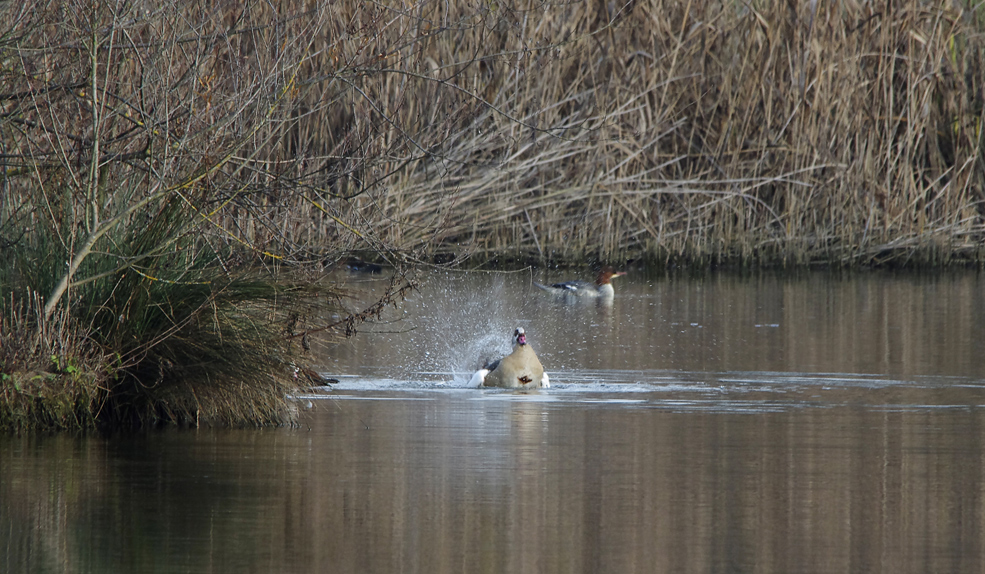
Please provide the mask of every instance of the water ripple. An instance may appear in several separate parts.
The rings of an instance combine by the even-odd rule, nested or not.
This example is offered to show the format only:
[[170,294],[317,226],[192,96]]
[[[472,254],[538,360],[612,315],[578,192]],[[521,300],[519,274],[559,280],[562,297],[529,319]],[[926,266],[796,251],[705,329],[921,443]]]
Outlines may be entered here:
[[805,409],[834,408],[868,408],[891,412],[985,407],[985,381],[971,378],[895,379],[883,376],[837,373],[699,372],[628,370],[582,370],[551,372],[552,388],[520,392],[500,389],[471,389],[466,387],[467,376],[463,373],[436,371],[419,371],[410,373],[408,378],[388,377],[376,372],[361,376],[333,376],[338,382],[307,395],[306,399],[329,398],[344,400],[422,400],[422,396],[435,399],[454,393],[479,400],[541,402],[557,404],[573,403],[610,408],[642,408],[667,410],[677,412],[704,412],[737,414],[774,413]]

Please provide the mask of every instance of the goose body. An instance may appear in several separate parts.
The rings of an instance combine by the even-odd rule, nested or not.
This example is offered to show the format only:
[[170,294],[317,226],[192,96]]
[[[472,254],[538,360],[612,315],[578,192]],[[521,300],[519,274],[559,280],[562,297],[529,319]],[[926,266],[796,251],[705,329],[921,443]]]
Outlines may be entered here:
[[483,386],[509,388],[546,388],[550,386],[548,377],[534,351],[526,341],[525,333],[523,328],[516,328],[513,337],[513,350],[511,354],[488,365],[476,372],[470,380],[469,386],[478,387]]

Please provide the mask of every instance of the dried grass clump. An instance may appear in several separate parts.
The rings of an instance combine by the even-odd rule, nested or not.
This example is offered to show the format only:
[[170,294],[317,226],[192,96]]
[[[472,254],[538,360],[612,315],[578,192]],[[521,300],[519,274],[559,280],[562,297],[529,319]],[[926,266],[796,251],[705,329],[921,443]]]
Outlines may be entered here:
[[33,294],[24,300],[12,295],[5,308],[12,311],[0,317],[0,430],[62,430],[147,428],[163,424],[245,426],[297,423],[299,414],[293,396],[323,382],[306,368],[308,339],[317,332],[320,343],[338,341],[353,334],[358,324],[380,314],[385,307],[395,304],[412,287],[397,273],[385,291],[365,311],[343,315],[327,324],[322,320],[345,295],[337,287],[293,271],[277,274],[255,270],[222,275],[209,268],[196,274],[194,266],[176,276],[152,278],[138,274],[135,281],[94,282],[89,293],[70,313],[60,309],[45,321],[42,298]]
[[0,316],[0,430],[44,429],[57,430],[94,428],[105,395],[107,375],[106,366],[109,360],[67,313],[61,312],[40,323],[35,319],[43,316],[41,299],[36,293],[28,292],[18,296],[11,294],[5,302],[4,311]]
[[[131,290],[117,285],[117,292],[126,292],[128,315],[119,314],[111,323],[81,309],[71,314],[60,310],[45,321],[40,297],[32,296],[27,305],[12,297],[0,326],[4,341],[0,351],[0,428],[11,430],[44,429],[134,428],[168,424],[264,425],[289,423],[297,419],[289,398],[313,382],[295,375],[294,367],[304,356],[301,342],[289,331],[303,326],[305,315],[299,315],[298,300],[303,298],[276,282],[241,277],[221,285],[173,285],[161,290],[150,284]],[[120,310],[112,296],[100,304],[101,311]],[[80,325],[82,317],[88,319],[88,328]]]

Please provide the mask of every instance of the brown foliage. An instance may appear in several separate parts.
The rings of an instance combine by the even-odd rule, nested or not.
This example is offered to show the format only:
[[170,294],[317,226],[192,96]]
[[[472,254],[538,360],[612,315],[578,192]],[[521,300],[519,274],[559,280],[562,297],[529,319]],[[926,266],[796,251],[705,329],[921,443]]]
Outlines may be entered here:
[[298,130],[303,149],[345,159],[326,163],[328,201],[346,213],[358,213],[384,243],[405,248],[427,244],[448,251],[522,254],[554,258],[652,256],[702,260],[871,262],[895,255],[943,260],[980,256],[983,207],[981,132],[983,47],[979,12],[932,3],[760,3],[756,5],[649,1],[620,3],[422,3],[407,11],[349,2],[334,5],[336,28],[324,37],[311,74],[322,108],[312,104]]
[[418,257],[438,251],[569,259],[647,256],[699,260],[871,262],[888,255],[979,258],[982,229],[981,95],[983,51],[979,12],[946,3],[682,3],[654,1],[616,3],[558,2],[370,4],[361,2],[162,5],[115,10],[84,1],[61,4],[33,3],[15,22],[7,44],[3,94],[8,185],[68,187],[90,197],[106,189],[200,189],[202,209],[225,230],[221,240],[287,259],[336,258],[349,249],[376,251],[388,258]]

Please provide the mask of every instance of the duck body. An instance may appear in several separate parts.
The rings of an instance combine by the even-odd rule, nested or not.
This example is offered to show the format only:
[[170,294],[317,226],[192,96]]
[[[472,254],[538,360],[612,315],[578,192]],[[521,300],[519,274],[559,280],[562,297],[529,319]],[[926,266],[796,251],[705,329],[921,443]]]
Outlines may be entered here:
[[549,285],[543,285],[535,282],[536,286],[548,292],[560,297],[613,299],[615,293],[610,279],[625,275],[625,272],[617,272],[610,266],[606,266],[600,271],[594,283],[578,280],[556,283]]
[[470,380],[469,386],[477,387],[484,386],[490,387],[530,389],[535,388],[549,388],[549,378],[531,346],[526,343],[525,333],[522,328],[517,328],[514,334],[514,345],[512,353],[486,366],[475,373]]

